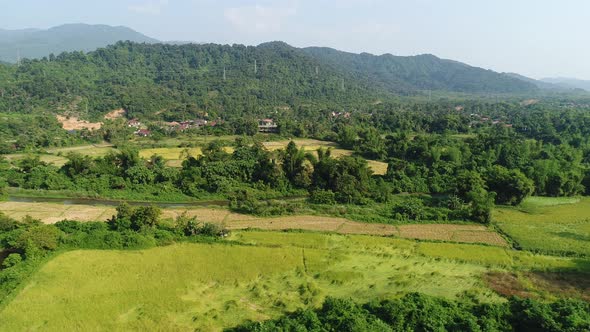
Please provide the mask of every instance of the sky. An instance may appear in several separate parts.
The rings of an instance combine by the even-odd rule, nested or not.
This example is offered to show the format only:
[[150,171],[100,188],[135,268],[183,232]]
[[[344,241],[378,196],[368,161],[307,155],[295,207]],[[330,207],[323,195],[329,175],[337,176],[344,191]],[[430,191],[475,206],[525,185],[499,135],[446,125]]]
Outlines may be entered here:
[[516,72],[533,78],[554,77],[572,77],[590,80],[590,0],[333,0],[224,0],[103,0],[97,1],[75,0],[0,0],[0,29],[47,28],[66,23],[78,23],[122,25],[132,28],[151,37],[166,41],[187,41],[255,45],[263,42],[281,40],[298,47],[313,46],[326,46],[357,53],[364,52],[376,54],[413,55],[426,53],[501,72]]

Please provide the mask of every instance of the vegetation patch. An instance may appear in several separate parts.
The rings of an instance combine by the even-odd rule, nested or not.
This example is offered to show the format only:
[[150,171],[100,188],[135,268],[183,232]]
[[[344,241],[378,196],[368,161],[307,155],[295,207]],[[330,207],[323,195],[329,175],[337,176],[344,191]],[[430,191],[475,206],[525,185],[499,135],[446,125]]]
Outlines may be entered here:
[[553,300],[560,298],[577,298],[590,302],[590,279],[588,273],[556,272],[489,272],[484,275],[484,279],[489,287],[501,295],[506,297],[515,296],[523,298],[539,298]]
[[524,208],[496,208],[494,212],[494,219],[497,226],[514,240],[523,249],[560,255],[571,255],[586,256],[590,255],[590,198],[534,198],[524,201]]

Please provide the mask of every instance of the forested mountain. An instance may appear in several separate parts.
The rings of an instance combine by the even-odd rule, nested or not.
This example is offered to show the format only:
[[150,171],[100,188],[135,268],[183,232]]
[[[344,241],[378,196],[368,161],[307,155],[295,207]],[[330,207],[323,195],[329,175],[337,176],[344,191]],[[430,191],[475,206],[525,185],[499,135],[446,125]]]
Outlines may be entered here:
[[434,90],[473,93],[517,93],[530,92],[538,89],[535,85],[510,76],[492,71],[470,66],[456,61],[442,59],[429,54],[414,56],[395,56],[388,54],[377,56],[367,53],[357,54],[344,52],[328,48],[311,47],[302,50],[322,62],[332,65],[344,72],[349,72],[357,78],[379,86],[389,91],[400,93],[411,93],[417,90]]
[[414,57],[374,56],[365,54],[357,55],[326,49],[298,49],[281,42],[264,43],[256,47],[239,45],[195,44],[178,45],[119,42],[117,44],[88,53],[73,52],[36,60],[23,60],[19,66],[0,65],[0,95],[10,97],[0,99],[0,109],[7,111],[29,112],[37,107],[52,110],[70,110],[87,117],[97,117],[113,109],[126,108],[131,116],[164,117],[171,113],[190,113],[205,112],[215,115],[231,112],[234,117],[266,115],[277,107],[290,106],[293,110],[303,105],[320,105],[324,108],[349,109],[406,94],[420,94],[426,89],[447,92],[482,93],[535,93],[537,88],[532,84],[505,75],[426,55]]
[[129,41],[153,43],[158,41],[146,36],[129,28],[121,26],[115,27],[103,25],[71,24],[67,24],[45,30],[33,29],[11,30],[4,30],[0,29],[0,61],[15,63],[18,57],[23,58],[41,58],[52,53],[57,54],[67,51],[91,51],[120,41],[131,40]]
[[325,67],[319,75],[314,69],[322,64],[302,52],[283,43],[269,43],[254,47],[217,45],[213,44],[193,45],[140,44],[122,41],[116,45],[85,54],[81,52],[65,53],[48,59],[23,61],[20,66],[0,66],[0,93],[11,96],[0,100],[0,109],[28,111],[37,106],[58,109],[71,109],[81,114],[88,109],[90,117],[121,107],[126,108],[131,116],[137,115],[152,116],[156,113],[166,116],[166,110],[188,112],[199,110],[214,114],[228,109],[237,117],[245,113],[252,116],[258,111],[272,106],[297,105],[308,103],[326,103],[342,105],[365,102],[379,95],[378,90],[350,81],[345,81],[346,76]]

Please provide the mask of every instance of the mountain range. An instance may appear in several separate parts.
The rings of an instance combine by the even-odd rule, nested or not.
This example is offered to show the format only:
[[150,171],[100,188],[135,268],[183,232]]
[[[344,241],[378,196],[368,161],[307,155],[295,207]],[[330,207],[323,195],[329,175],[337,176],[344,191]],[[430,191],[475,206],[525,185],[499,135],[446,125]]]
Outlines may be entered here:
[[[430,54],[426,54],[414,56],[374,55],[366,53],[355,54],[322,47],[295,48],[279,42],[261,44],[257,48],[275,51],[278,58],[296,54],[293,59],[309,64],[313,63],[316,71],[328,72],[346,82],[347,85],[381,93],[390,93],[398,95],[413,95],[427,90],[477,94],[502,93],[530,94],[542,91],[567,92],[577,88],[590,90],[590,82],[559,79],[536,80],[512,73],[500,73],[468,65],[457,61],[442,59]],[[38,59],[52,54],[57,55],[63,52],[80,51],[89,52],[123,41],[152,44],[161,42],[128,28],[121,26],[116,27],[104,25],[66,24],[45,30],[35,29],[9,30],[0,30],[0,63],[14,63],[23,58]],[[167,47],[183,47],[202,48],[204,44],[187,44],[183,42],[166,42]]]

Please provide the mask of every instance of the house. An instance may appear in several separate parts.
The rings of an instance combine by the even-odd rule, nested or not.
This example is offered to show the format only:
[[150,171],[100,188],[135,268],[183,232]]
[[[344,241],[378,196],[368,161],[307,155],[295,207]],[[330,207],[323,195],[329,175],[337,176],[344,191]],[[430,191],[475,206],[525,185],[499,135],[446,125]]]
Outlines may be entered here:
[[198,119],[194,121],[194,125],[196,128],[205,127],[203,126],[207,125],[208,121],[203,119]]
[[278,127],[272,119],[259,119],[258,124],[259,132],[266,133],[271,133],[278,132]]
[[127,122],[127,126],[129,127],[138,128],[141,126],[141,122],[136,118],[133,118]]
[[135,132],[135,134],[139,136],[146,137],[150,136],[151,135],[151,131],[147,129],[141,129]]

